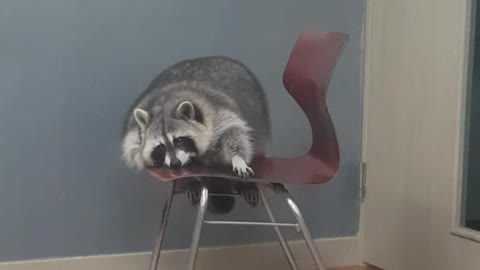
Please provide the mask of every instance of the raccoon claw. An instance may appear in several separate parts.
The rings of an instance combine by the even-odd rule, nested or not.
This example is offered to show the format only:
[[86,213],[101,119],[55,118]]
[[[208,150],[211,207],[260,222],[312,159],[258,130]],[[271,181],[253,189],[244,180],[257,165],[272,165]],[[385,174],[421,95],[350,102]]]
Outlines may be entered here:
[[188,191],[186,193],[188,200],[191,205],[195,207],[199,204],[200,198],[199,198],[200,196],[198,192],[194,192]]
[[243,198],[251,207],[255,207],[258,205],[259,199],[259,193],[257,185],[255,183],[249,182],[251,183],[242,183],[237,186],[237,191]]
[[193,181],[185,185],[185,193],[190,204],[195,207],[199,204],[200,200],[200,183],[196,181]]
[[253,176],[254,175],[254,171],[248,166],[244,160],[238,156],[234,156],[232,159],[232,163],[233,171],[234,172],[239,176],[243,178],[248,178]]
[[254,175],[254,174],[253,170],[249,167],[248,166],[243,168],[235,167],[234,167],[233,171],[239,176],[243,178],[249,178]]

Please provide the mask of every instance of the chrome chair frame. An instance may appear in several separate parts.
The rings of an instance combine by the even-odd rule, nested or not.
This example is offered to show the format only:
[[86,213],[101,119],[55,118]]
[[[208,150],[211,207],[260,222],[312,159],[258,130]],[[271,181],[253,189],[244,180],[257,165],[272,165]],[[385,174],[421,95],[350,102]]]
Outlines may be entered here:
[[[255,226],[270,226],[274,229],[279,241],[284,254],[292,270],[298,270],[297,264],[288,243],[280,230],[281,227],[294,227],[302,234],[308,249],[317,269],[320,270],[326,270],[326,268],[299,208],[286,188],[282,184],[264,185],[259,183],[259,190],[262,203],[271,222],[230,221],[211,221],[205,219],[209,197],[212,196],[206,186],[202,186],[200,201],[194,226],[187,269],[191,270],[195,269],[203,225],[232,225]],[[174,180],[171,184],[171,190],[167,199],[165,200],[161,220],[156,239],[149,266],[149,270],[158,270],[159,261],[169,217],[173,201],[176,195],[181,194],[181,192],[177,192],[175,188],[176,184]],[[278,223],[273,213],[271,206],[266,197],[266,190],[271,190],[275,194],[279,195],[287,204],[296,222],[294,223]]]
[[[337,174],[340,164],[340,156],[338,143],[333,122],[328,112],[326,100],[328,86],[338,59],[348,38],[346,34],[335,32],[304,31],[300,35],[291,53],[283,74],[283,83],[287,91],[304,112],[310,124],[312,135],[312,144],[309,151],[301,156],[289,158],[271,157],[263,155],[256,156],[251,164],[256,176],[249,180],[256,182],[260,188],[260,197],[271,222],[227,221],[215,221],[205,220],[205,216],[209,198],[219,194],[210,194],[207,187],[203,186],[192,238],[187,270],[193,270],[195,267],[203,225],[232,225],[255,226],[271,226],[275,230],[281,246],[291,268],[297,270],[298,267],[288,244],[280,229],[282,227],[294,227],[302,234],[309,251],[318,270],[326,270],[318,251],[299,208],[288,191],[283,184],[270,184],[277,183],[319,185],[331,180]],[[160,226],[150,264],[150,270],[157,270],[161,250],[172,203],[174,196],[183,192],[181,188],[176,189],[177,180],[194,177],[217,177],[226,179],[241,180],[230,172],[218,171],[207,168],[189,166],[191,167],[181,170],[171,170],[167,168],[160,168],[150,171],[154,177],[163,182],[170,183],[172,188],[170,194],[165,203]],[[286,203],[295,219],[295,223],[278,223],[265,194],[267,189],[280,196]]]

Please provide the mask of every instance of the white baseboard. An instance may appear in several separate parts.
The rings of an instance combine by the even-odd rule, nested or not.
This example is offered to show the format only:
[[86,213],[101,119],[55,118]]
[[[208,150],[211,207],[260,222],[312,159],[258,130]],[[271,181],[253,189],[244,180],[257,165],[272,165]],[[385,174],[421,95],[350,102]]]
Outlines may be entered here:
[[[263,244],[204,248],[200,249],[196,270],[242,270],[246,269],[255,270],[290,270],[278,243],[267,243]],[[0,263],[0,270],[147,270],[150,252],[79,257],[12,262]],[[320,239],[315,241],[327,266],[331,267],[351,265],[355,265],[361,263],[361,253],[359,237],[347,237],[343,238]],[[159,270],[185,270],[189,250],[169,250],[162,253]],[[312,261],[303,241],[294,241],[290,244],[300,269],[314,269]]]

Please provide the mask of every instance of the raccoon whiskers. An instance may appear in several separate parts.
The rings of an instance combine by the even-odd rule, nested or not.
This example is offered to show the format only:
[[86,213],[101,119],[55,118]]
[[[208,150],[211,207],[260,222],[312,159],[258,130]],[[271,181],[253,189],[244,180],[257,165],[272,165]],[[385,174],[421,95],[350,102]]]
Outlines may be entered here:
[[182,166],[186,166],[190,164],[191,160],[190,158],[189,160],[188,160],[184,163],[182,163]]
[[176,152],[176,156],[179,161],[181,162],[182,166],[188,165],[190,163],[191,159],[191,155],[188,153],[182,150],[177,150]]

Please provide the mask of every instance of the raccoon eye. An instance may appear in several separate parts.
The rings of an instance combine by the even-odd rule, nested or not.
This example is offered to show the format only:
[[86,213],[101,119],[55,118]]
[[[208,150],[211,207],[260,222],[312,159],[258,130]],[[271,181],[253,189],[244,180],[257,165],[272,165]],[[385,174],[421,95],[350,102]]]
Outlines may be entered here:
[[187,139],[186,137],[177,137],[179,138],[175,138],[174,137],[173,142],[175,146],[180,146],[184,144],[186,144],[184,143],[188,140]]
[[173,143],[176,148],[181,148],[181,150],[182,150],[189,153],[198,153],[198,150],[194,141],[191,137],[185,136],[183,137],[178,137],[173,139]]

